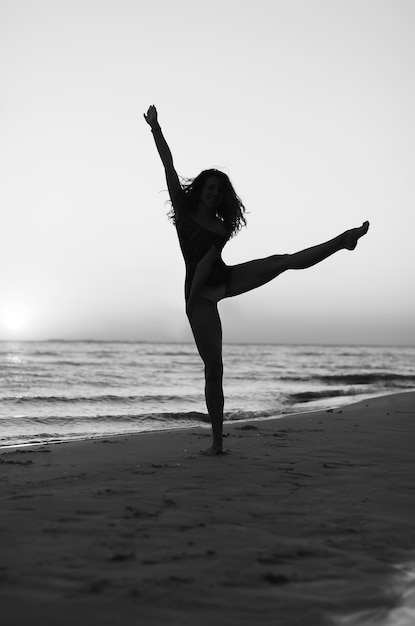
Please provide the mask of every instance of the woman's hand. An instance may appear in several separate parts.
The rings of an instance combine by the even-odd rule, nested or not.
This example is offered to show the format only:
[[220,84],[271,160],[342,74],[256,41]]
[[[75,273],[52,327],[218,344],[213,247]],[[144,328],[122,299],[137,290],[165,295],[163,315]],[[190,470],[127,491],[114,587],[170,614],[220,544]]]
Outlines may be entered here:
[[144,113],[144,117],[146,121],[152,128],[158,124],[157,111],[156,107],[153,105],[151,105],[148,110],[146,115]]

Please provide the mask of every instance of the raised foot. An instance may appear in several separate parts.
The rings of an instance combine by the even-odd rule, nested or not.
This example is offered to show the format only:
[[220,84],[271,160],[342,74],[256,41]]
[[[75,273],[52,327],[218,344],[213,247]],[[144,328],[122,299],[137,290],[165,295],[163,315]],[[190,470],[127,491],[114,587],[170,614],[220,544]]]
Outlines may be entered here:
[[345,241],[345,248],[349,250],[354,250],[360,237],[366,234],[369,228],[369,222],[365,221],[361,227],[356,228],[348,230],[344,233]]

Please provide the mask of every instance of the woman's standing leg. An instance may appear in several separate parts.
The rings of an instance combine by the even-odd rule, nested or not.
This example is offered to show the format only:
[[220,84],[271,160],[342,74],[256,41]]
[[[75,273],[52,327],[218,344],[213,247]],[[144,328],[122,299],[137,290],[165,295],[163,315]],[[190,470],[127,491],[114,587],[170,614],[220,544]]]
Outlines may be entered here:
[[205,379],[205,399],[212,426],[213,443],[206,453],[210,455],[220,454],[223,450],[223,414],[224,406],[223,383],[222,340],[222,327],[216,303],[205,298],[197,298],[189,319],[197,348],[204,363]]

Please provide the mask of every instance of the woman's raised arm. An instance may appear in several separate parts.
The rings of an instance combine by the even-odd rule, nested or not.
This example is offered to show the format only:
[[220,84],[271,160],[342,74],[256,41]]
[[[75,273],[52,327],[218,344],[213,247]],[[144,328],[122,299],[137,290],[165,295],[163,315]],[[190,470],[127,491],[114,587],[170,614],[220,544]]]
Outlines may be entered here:
[[177,174],[174,167],[172,154],[162,132],[158,121],[157,110],[155,106],[151,105],[144,117],[151,128],[157,149],[163,164],[165,171],[167,184],[170,197],[173,205],[179,201],[182,193],[182,188]]

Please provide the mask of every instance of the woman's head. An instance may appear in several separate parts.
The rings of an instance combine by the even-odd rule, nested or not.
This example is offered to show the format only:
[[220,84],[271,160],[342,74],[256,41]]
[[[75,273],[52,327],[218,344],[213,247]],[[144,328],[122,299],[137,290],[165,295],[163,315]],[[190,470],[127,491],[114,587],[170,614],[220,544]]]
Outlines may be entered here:
[[233,235],[246,224],[246,220],[244,216],[245,208],[242,202],[236,193],[228,176],[224,173],[215,169],[203,170],[196,178],[195,178],[183,186],[184,195],[188,201],[190,210],[194,209],[203,204],[206,209],[210,211],[216,216],[223,221]]
[[213,174],[212,176],[207,176],[201,189],[199,200],[199,205],[202,205],[208,213],[215,215],[222,203],[224,197],[223,182],[217,175]]

